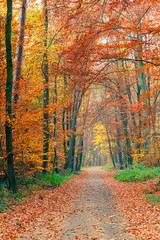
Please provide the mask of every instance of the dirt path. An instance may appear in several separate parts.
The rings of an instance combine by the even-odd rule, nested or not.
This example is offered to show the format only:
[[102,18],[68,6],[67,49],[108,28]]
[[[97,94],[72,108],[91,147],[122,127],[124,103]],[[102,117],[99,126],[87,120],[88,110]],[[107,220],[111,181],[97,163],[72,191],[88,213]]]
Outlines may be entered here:
[[[73,240],[77,239],[82,240],[90,239],[95,240],[108,240],[106,239],[115,240],[134,240],[125,229],[126,225],[125,221],[121,216],[120,212],[115,208],[116,204],[111,195],[111,191],[108,187],[106,177],[109,174],[95,167],[86,169],[84,173],[77,176],[63,185],[55,189],[47,190],[43,190],[32,195],[19,204],[14,206],[3,213],[0,214],[1,221],[0,222],[0,239],[5,240],[30,240],[28,239],[37,240]],[[38,199],[40,194],[43,198],[42,200]]]
[[135,239],[125,232],[124,220],[121,217],[119,212],[115,208],[115,203],[111,197],[111,191],[107,186],[105,177],[106,173],[98,168],[87,168],[87,175],[80,183],[83,189],[81,193],[79,198],[74,203],[77,207],[72,211],[68,214],[65,220],[60,227],[61,233],[58,239],[66,240],[73,239],[94,239],[105,240],[109,239],[116,240],[124,240]]

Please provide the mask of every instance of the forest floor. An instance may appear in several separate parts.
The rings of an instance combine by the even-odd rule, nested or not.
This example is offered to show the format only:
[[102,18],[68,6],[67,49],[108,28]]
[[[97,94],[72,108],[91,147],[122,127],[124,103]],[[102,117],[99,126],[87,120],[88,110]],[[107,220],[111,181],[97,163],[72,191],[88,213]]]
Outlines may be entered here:
[[6,210],[0,214],[0,239],[5,240],[25,240],[29,239],[38,240],[71,240],[81,240],[85,239],[100,240],[132,240],[137,239],[152,240],[156,240],[160,239],[160,208],[158,204],[149,201],[145,199],[144,191],[150,191],[155,185],[157,179],[144,182],[145,183],[127,183],[116,181],[114,178],[115,171],[106,172],[98,167],[92,167],[87,169],[81,174],[75,177],[66,183],[54,189],[42,190],[31,195],[17,205],[12,205],[11,209]]

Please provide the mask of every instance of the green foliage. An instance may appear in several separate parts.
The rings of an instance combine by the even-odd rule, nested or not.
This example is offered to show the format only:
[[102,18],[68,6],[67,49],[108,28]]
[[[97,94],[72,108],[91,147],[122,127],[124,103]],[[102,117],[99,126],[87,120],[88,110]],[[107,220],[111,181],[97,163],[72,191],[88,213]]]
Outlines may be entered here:
[[160,204],[160,198],[154,195],[147,195],[146,198],[151,201],[158,202],[159,206]]
[[[47,173],[45,174],[41,174],[39,178],[39,179],[43,186],[44,185],[50,185],[51,187],[54,186],[58,186],[65,183],[67,181],[72,177],[69,177],[69,175],[67,176],[63,176],[59,174],[55,173]],[[68,171],[67,174],[69,174]]]
[[50,188],[58,186],[65,183],[66,182],[74,176],[71,172],[71,171],[69,168],[62,173],[62,175],[56,173],[52,173],[40,174],[33,176],[29,178],[23,178],[17,179],[17,183],[19,190],[17,193],[10,192],[9,193],[5,187],[5,185],[0,187],[0,212],[2,212],[5,208],[10,207],[11,203],[11,202],[15,204],[16,204],[35,191],[35,190],[43,188]]
[[3,211],[5,207],[3,203],[3,200],[5,196],[4,193],[4,188],[1,184],[0,189],[0,212],[2,212]]
[[13,193],[12,191],[8,191],[5,189],[5,185],[4,187],[0,189],[0,212],[4,211],[3,210],[11,205],[11,202],[15,204],[20,201],[26,197],[26,194],[24,193],[24,189],[20,189],[17,193]]
[[104,169],[106,171],[113,169],[114,169],[114,168],[112,163],[109,163],[107,164],[103,166],[102,165],[102,169]]
[[147,167],[143,162],[140,162],[140,163],[132,167],[132,168],[137,169],[143,170],[148,168]]
[[4,208],[5,209],[4,205],[0,203],[0,212],[3,212]]
[[114,176],[115,179],[120,181],[129,182],[138,182],[145,181],[149,179],[153,179],[159,177],[160,175],[160,168],[148,168],[142,163],[138,164],[138,165],[128,169],[121,171]]

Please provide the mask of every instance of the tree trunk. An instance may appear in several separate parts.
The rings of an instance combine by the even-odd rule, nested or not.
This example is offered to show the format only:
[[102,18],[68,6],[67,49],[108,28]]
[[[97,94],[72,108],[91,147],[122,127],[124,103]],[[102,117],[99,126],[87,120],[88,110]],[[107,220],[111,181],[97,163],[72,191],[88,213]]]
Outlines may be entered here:
[[[120,137],[120,130],[117,126],[117,140],[118,154],[119,161],[120,165],[120,169],[123,169],[123,163],[122,150],[121,151],[122,148],[120,139],[119,135]],[[115,120],[118,124],[117,113],[117,109],[115,106],[115,114],[116,112],[115,118]]]
[[[68,139],[66,141],[64,138],[64,150],[66,158],[65,167],[63,168],[67,169],[69,166],[69,152],[68,148],[69,150],[70,141],[68,136],[67,135]],[[70,130],[69,129],[70,123],[69,125],[70,120],[69,117],[69,113],[67,110],[66,115],[66,131]]]
[[95,166],[95,151],[93,149],[93,166]]
[[8,174],[9,190],[16,192],[17,190],[15,178],[14,164],[13,157],[12,135],[12,98],[13,78],[13,72],[12,59],[11,40],[11,32],[12,12],[12,0],[7,0],[7,8],[6,27],[5,33],[6,47],[6,55],[7,69],[7,73],[6,92],[6,140],[6,152],[7,156]]
[[108,141],[110,154],[114,168],[116,167],[114,157],[112,151],[111,143],[109,133],[107,128],[105,124],[105,126],[107,134]]
[[76,103],[76,104],[73,108],[73,115],[72,126],[71,131],[72,131],[70,139],[70,147],[69,152],[68,163],[69,169],[70,167],[72,172],[73,171],[74,165],[74,156],[75,148],[74,150],[75,146],[75,139],[76,123],[78,111],[78,106],[76,105],[79,103]]
[[14,103],[17,103],[19,98],[19,87],[21,75],[22,64],[23,48],[24,38],[25,28],[26,14],[27,4],[27,0],[23,0],[22,7],[21,23],[20,26],[20,34],[19,39],[18,54],[17,63],[15,77],[15,90],[14,99]]
[[3,168],[4,170],[4,160],[3,153],[2,142],[2,138],[0,135],[0,172]]
[[64,151],[65,159],[67,159],[67,145],[66,136],[65,121],[65,108],[63,107],[62,123],[63,135],[63,145]]
[[81,149],[79,157],[79,160],[78,171],[80,171],[82,165],[83,151],[83,136],[84,136],[83,134],[81,141],[81,146],[80,144]]
[[80,171],[80,170],[82,163],[83,149],[83,134],[80,134],[78,147],[78,151],[76,161],[76,171]]
[[107,125],[105,118],[106,117],[104,114],[103,124],[105,127],[107,135],[109,147],[110,155],[114,168],[116,167],[114,157],[112,151],[111,141],[110,138],[108,130]]
[[98,159],[99,163],[99,166],[101,166],[101,156],[99,156],[99,161]]
[[[43,166],[42,164],[43,169],[43,173],[46,173],[47,171],[48,165],[48,161],[49,155],[48,157],[49,149],[49,113],[48,109],[49,103],[49,79],[48,66],[48,62],[47,51],[46,49],[43,57],[43,59],[42,68],[44,81],[43,86],[44,84],[43,97],[43,118],[44,122],[43,127],[43,137],[44,135],[43,144]],[[44,0],[44,16],[45,20],[44,25],[45,30],[44,35],[44,47],[46,48],[47,46],[48,25],[48,13],[47,0]]]
[[129,136],[128,131],[128,120],[126,120],[127,116],[127,113],[122,113],[123,109],[121,112],[122,120],[124,128],[124,132],[126,143],[126,150],[127,164],[132,165],[133,163],[133,158],[131,154],[131,145]]
[[[56,146],[54,148],[54,165],[53,170],[57,173],[59,173],[58,154],[57,152],[58,148],[58,143],[56,143]],[[56,142],[58,142],[57,129],[57,111],[55,108],[54,117],[54,137]],[[55,80],[55,94],[56,92],[55,99],[56,104],[57,102],[57,91],[56,78]]]

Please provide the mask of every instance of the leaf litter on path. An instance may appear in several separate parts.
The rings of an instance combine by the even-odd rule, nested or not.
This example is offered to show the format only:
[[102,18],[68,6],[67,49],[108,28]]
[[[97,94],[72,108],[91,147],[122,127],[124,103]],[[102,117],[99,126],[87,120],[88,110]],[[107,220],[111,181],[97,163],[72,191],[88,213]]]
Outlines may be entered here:
[[[95,167],[93,168],[89,168],[82,174],[75,177],[63,185],[60,186],[55,189],[43,190],[41,192],[42,199],[39,199],[39,192],[32,195],[27,199],[15,206],[13,204],[12,209],[6,210],[0,214],[1,219],[0,226],[0,239],[5,240],[21,240],[25,239],[42,240],[62,240],[77,239],[108,240],[151,239],[156,240],[159,233],[159,209],[157,205],[144,200],[143,196],[144,184],[130,184],[116,181],[113,177],[114,173],[105,172]],[[132,237],[129,233],[133,234],[137,237]],[[121,211],[123,213],[124,219],[121,215]]]

